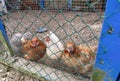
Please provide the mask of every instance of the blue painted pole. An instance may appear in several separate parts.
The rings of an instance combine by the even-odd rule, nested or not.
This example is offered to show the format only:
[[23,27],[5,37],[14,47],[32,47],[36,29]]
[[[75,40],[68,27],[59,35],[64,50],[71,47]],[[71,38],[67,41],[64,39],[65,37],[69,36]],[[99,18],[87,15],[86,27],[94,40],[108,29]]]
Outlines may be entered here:
[[6,30],[3,24],[1,18],[0,20],[0,30],[2,33],[5,39],[9,45],[10,45],[9,41]]
[[72,0],[69,0],[67,1],[68,5],[68,9],[71,10],[72,8]]
[[45,1],[44,0],[40,0],[40,5],[41,9],[44,9],[45,7]]
[[[120,4],[119,0],[107,0],[106,8],[105,13],[103,25],[101,34],[99,42],[98,50],[97,53],[95,67],[93,68],[99,68],[100,70],[105,72],[106,73],[104,78],[103,81],[116,81],[116,79],[117,79],[120,72]],[[120,79],[118,80],[119,81],[120,81]]]
[[13,51],[11,47],[10,42],[8,38],[6,30],[4,24],[3,25],[1,18],[0,21],[0,40],[4,41],[3,44],[7,50],[7,52],[8,50],[13,57]]

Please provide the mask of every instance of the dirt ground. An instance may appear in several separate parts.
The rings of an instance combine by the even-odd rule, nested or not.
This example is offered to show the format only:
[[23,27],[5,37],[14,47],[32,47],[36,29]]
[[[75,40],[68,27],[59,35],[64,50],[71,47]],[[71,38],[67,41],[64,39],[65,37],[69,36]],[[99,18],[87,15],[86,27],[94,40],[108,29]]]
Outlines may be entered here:
[[[44,40],[44,38],[48,32],[43,33],[39,33],[35,32],[35,30],[41,27],[44,27],[48,29],[48,31],[53,31],[61,40],[64,44],[67,41],[71,40],[75,42],[75,43],[79,45],[79,44],[83,44],[88,45],[97,46],[100,33],[102,26],[102,21],[101,16],[103,16],[103,12],[95,12],[97,13],[91,12],[70,12],[72,11],[64,12],[59,12],[39,11],[34,10],[30,11],[13,11],[9,13],[9,14],[2,17],[4,23],[6,27],[9,38],[11,39],[11,36],[18,32],[24,33],[27,31],[31,31],[34,35],[39,37],[40,39]],[[1,78],[1,81],[39,81],[40,80],[35,79],[31,79],[29,76],[25,77],[24,77],[18,72],[13,70],[8,71],[5,69],[5,75],[4,74],[2,75],[0,71],[0,77],[5,76],[6,76],[6,78]],[[19,76],[25,79],[21,80],[20,79],[20,78],[17,80],[15,79],[15,75],[13,78],[15,80],[6,80],[8,76],[6,74],[9,74],[9,71],[11,74],[11,71],[15,73],[16,76],[17,74],[22,76]],[[5,67],[2,65],[0,65],[1,66],[4,68]],[[29,78],[29,80],[26,80],[26,78]]]

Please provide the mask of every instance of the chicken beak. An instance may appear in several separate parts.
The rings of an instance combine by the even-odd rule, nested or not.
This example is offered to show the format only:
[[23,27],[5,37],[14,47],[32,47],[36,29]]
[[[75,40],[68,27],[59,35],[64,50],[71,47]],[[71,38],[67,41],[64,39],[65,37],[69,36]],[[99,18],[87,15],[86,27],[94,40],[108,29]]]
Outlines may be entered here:
[[33,47],[35,47],[39,45],[39,42],[32,42],[31,45]]

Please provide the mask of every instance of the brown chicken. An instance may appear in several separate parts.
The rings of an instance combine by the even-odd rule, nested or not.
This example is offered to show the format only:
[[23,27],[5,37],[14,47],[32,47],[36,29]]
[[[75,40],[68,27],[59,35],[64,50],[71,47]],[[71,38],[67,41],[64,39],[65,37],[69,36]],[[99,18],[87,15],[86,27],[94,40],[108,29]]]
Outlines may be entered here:
[[80,73],[84,75],[85,74],[88,72],[90,72],[92,69],[93,63],[94,65],[95,55],[96,47],[89,47],[92,49],[90,49],[86,46],[80,46],[82,45],[77,46],[72,42],[67,42],[61,58],[63,60],[64,64],[71,68],[75,68],[73,69]]
[[46,51],[46,45],[40,40],[36,37],[35,37],[31,40],[26,40],[23,45],[22,47],[22,51],[25,55],[24,58],[28,60],[32,60],[37,61],[45,55]]
[[69,53],[69,57],[74,56],[79,56],[80,54],[79,55],[80,52],[79,47],[76,46],[73,42],[69,41],[70,42],[67,42],[65,47],[64,52],[68,53],[67,52]]

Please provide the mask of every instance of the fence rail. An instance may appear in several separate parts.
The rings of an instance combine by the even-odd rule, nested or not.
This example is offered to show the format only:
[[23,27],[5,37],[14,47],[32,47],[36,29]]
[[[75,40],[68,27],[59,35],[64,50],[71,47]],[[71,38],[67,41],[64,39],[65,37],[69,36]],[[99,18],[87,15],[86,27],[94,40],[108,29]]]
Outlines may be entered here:
[[[81,0],[72,0],[74,1],[70,0],[41,0],[41,3],[40,0],[24,0],[18,1],[14,0],[10,0],[6,2],[8,10],[9,9],[10,9],[14,7],[17,7],[13,9],[27,10],[30,9],[35,10],[39,10],[44,7],[49,10],[59,10],[57,9],[62,10],[70,10],[71,7],[71,10],[80,11],[94,11],[93,8],[94,8],[99,11],[104,11],[105,7],[105,1],[103,0],[91,0],[87,1]],[[91,6],[90,8],[88,4],[92,5],[92,9]],[[40,6],[41,5],[43,6]]]

